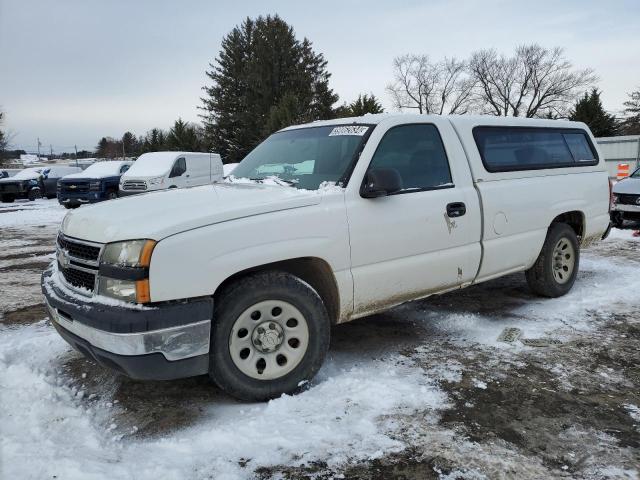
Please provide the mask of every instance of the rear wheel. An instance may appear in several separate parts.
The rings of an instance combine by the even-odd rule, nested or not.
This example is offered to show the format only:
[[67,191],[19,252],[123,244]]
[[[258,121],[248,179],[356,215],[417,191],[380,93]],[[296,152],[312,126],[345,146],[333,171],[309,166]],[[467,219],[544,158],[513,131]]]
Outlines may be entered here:
[[313,289],[293,275],[284,272],[273,271],[255,274],[241,279],[229,286],[218,296],[215,309],[210,352],[210,376],[223,390],[240,399],[251,401],[259,401],[298,391],[304,383],[315,375],[322,364],[329,345],[330,323],[326,309],[321,299]]
[[113,190],[109,190],[106,195],[106,196],[108,200],[112,200],[118,198],[118,196],[117,191]]
[[3,194],[1,198],[2,203],[10,203],[14,202],[15,198],[15,196],[11,194]]
[[574,231],[569,225],[562,223],[552,225],[548,231],[546,239],[538,258],[532,267],[526,271],[526,278],[529,286],[533,292],[539,295],[553,298],[561,296],[570,291],[575,281],[579,267],[579,261],[580,251],[577,237]]

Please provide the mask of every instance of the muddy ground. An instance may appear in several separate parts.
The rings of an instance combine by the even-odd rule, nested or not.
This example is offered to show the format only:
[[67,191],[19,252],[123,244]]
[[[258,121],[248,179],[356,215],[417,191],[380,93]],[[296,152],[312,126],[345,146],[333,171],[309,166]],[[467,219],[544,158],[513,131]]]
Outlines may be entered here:
[[[353,363],[399,353],[407,364],[421,367],[426,375],[431,375],[449,399],[434,419],[432,412],[399,413],[379,421],[394,421],[393,435],[407,446],[399,452],[384,453],[372,460],[357,459],[336,467],[323,460],[256,468],[247,474],[260,478],[317,478],[390,479],[413,478],[636,478],[640,462],[640,414],[633,409],[640,405],[640,305],[640,292],[627,292],[632,299],[621,308],[585,308],[580,328],[574,328],[573,319],[537,346],[502,346],[468,337],[468,331],[442,329],[436,321],[443,315],[480,316],[501,325],[520,328],[519,322],[531,321],[526,306],[539,301],[528,290],[522,274],[518,274],[438,297],[404,305],[389,312],[332,328],[331,355],[353,358]],[[136,382],[94,365],[72,350],[52,361],[56,370],[72,389],[82,390],[84,403],[116,405],[110,418],[123,438],[144,439],[174,434],[210,415],[210,406],[218,402],[233,402],[203,377],[171,382]],[[15,328],[41,321],[47,316],[39,294],[38,278],[54,249],[56,226],[47,225],[26,231],[18,227],[3,230],[0,254],[0,284],[3,294],[0,322],[4,328]],[[613,258],[616,263],[640,267],[639,243],[625,239],[595,247],[584,254],[596,261]],[[600,270],[587,264],[580,278],[594,281]],[[601,288],[626,288],[622,285],[602,285]]]

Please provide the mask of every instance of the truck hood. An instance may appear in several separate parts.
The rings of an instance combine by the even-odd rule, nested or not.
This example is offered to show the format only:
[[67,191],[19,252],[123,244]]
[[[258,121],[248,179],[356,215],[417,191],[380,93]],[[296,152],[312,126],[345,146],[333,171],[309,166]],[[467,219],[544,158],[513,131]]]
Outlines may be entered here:
[[25,181],[33,180],[37,180],[39,179],[39,175],[35,175],[33,176],[16,178],[15,176],[13,177],[0,178],[0,183],[17,183]]
[[320,192],[297,190],[293,187],[256,184],[227,184],[221,183],[190,188],[166,190],[128,197],[83,207],[67,214],[62,225],[62,232],[68,236],[101,243],[137,239],[152,239],[158,241],[171,235],[195,228],[245,217],[318,204],[321,200]]
[[640,178],[628,177],[616,183],[613,188],[613,193],[620,194],[633,194],[640,195]]

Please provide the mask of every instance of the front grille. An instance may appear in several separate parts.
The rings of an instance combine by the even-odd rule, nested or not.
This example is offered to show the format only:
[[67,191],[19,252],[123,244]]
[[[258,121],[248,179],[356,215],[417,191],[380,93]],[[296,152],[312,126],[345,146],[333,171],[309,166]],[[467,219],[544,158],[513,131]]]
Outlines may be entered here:
[[122,190],[139,191],[143,191],[147,190],[147,186],[145,182],[141,180],[127,180],[123,182]]
[[87,272],[73,268],[63,268],[58,262],[58,267],[60,272],[63,276],[66,282],[71,285],[78,288],[83,288],[92,292],[93,292],[95,283],[95,274]]
[[633,205],[638,205],[638,200],[640,197],[640,195],[630,194],[617,194],[618,199],[617,202],[618,204]]
[[85,260],[97,262],[100,254],[100,247],[77,242],[62,236],[58,236],[58,244],[62,249],[66,250],[71,257],[73,257]]
[[7,183],[3,184],[0,184],[0,192],[5,193],[18,193],[23,191],[22,184],[16,183]]
[[61,182],[60,187],[61,185],[61,191],[67,193],[85,193],[89,191],[89,182]]

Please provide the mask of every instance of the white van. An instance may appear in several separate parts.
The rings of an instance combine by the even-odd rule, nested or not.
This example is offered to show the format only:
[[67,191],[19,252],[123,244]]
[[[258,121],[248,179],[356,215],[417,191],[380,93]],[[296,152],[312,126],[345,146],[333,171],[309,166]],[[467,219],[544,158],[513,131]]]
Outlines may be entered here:
[[151,191],[173,188],[182,188],[207,184],[223,179],[223,168],[220,154],[210,153],[184,152],[153,152],[141,155],[129,169],[120,179],[119,194],[122,196]]

